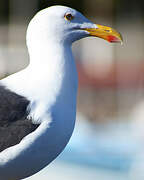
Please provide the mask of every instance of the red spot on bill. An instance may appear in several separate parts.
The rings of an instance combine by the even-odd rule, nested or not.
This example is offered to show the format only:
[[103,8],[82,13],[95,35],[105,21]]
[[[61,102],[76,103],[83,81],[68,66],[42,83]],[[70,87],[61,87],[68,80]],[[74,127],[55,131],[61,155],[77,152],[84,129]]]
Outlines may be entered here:
[[110,35],[108,37],[108,41],[112,43],[116,42],[120,42],[122,41],[118,38],[114,36]]

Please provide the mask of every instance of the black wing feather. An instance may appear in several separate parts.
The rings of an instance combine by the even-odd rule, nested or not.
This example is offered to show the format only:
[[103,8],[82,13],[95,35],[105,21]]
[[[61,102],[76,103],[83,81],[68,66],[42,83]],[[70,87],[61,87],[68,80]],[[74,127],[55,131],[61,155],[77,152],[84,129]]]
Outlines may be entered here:
[[31,120],[27,118],[28,114],[29,114],[28,110],[28,106],[30,103],[30,101],[26,99],[26,98],[15,93],[11,91],[5,87],[1,85],[0,86],[0,152],[9,147],[17,144],[27,135],[32,132],[36,130],[36,128],[40,125],[36,124],[33,124]]

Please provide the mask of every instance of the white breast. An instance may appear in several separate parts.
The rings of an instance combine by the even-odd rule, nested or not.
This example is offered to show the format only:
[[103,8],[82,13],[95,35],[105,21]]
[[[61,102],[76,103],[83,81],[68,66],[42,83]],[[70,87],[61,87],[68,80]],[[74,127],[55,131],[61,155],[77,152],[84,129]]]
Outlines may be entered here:
[[[17,179],[31,175],[38,171],[44,167],[48,164],[59,155],[68,142],[70,138],[74,128],[76,113],[77,80],[77,74],[74,61],[71,52],[71,48],[66,47],[66,49],[61,49],[60,56],[52,56],[56,58],[46,60],[42,66],[42,62],[38,59],[34,59],[38,61],[35,66],[30,66],[26,69],[21,72],[15,74],[1,81],[7,87],[15,92],[28,98],[31,102],[30,111],[30,115],[34,118],[34,122],[41,122],[41,124],[36,131],[32,133],[22,140],[20,144],[7,149],[7,150],[0,153],[0,178],[5,179],[5,175],[10,179],[16,175],[15,179]],[[9,170],[9,175],[6,175],[6,170]],[[40,73],[39,68],[43,68]],[[20,170],[17,173],[17,167]],[[34,58],[40,58],[41,57],[38,56]],[[43,56],[42,58],[47,56]]]

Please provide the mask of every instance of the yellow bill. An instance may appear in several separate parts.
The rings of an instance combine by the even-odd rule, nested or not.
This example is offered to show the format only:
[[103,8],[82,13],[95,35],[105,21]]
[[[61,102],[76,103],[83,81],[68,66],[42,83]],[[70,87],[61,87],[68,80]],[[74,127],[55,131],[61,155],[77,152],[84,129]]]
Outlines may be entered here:
[[115,43],[122,43],[123,41],[121,34],[115,30],[110,27],[100,25],[96,24],[97,28],[85,28],[84,30],[88,31],[92,37],[93,36],[97,37],[107,40],[108,42]]

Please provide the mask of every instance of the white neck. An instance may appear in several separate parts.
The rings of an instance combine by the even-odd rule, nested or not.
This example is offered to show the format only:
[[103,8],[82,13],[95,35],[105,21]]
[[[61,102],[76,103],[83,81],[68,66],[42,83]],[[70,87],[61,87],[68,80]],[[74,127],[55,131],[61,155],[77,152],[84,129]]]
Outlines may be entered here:
[[36,46],[31,49],[29,47],[30,59],[30,65],[26,69],[7,78],[2,81],[8,86],[8,87],[21,95],[26,97],[30,100],[35,102],[36,101],[44,104],[40,104],[41,108],[38,109],[43,109],[43,105],[49,108],[54,105],[59,95],[63,96],[63,102],[67,103],[73,101],[73,99],[76,99],[77,89],[77,74],[74,60],[72,55],[71,46],[68,44],[62,44],[58,45],[58,44],[53,45],[52,43],[48,43],[47,45],[45,44],[41,47]]

